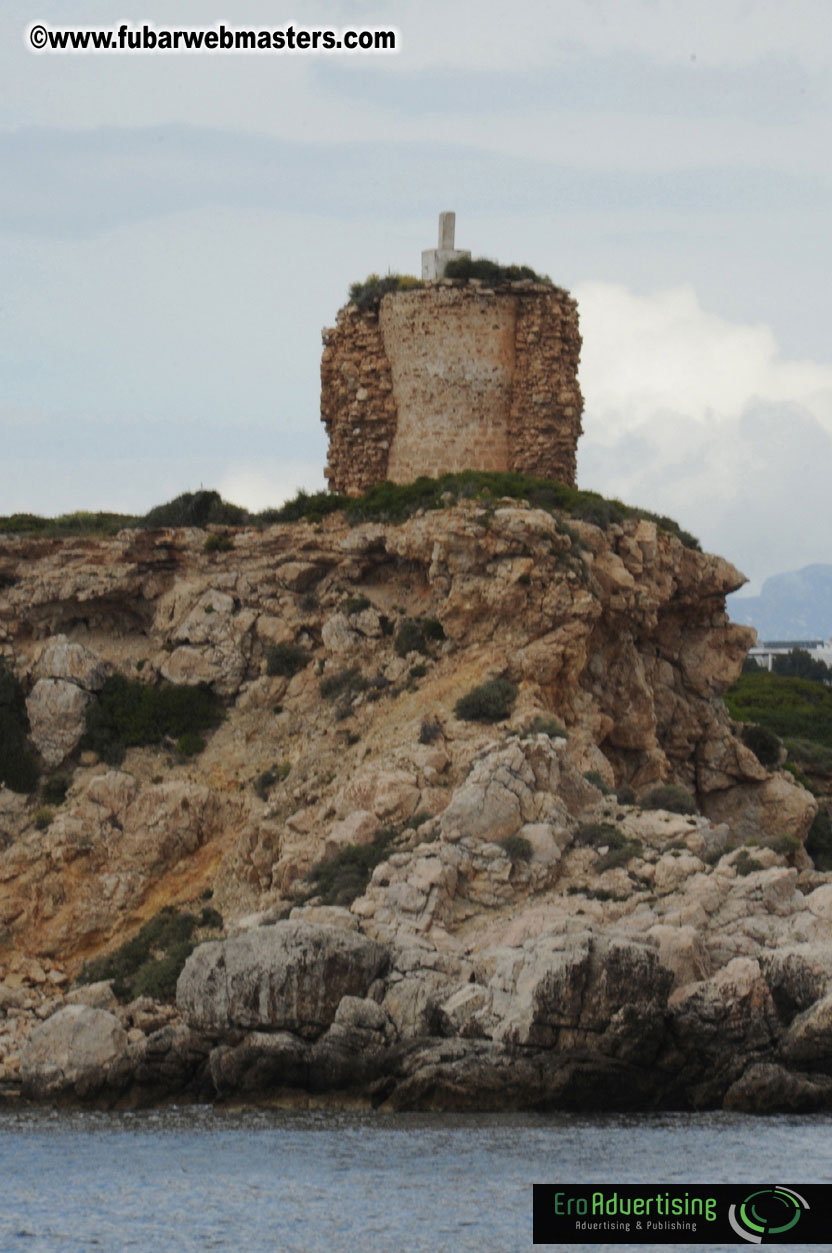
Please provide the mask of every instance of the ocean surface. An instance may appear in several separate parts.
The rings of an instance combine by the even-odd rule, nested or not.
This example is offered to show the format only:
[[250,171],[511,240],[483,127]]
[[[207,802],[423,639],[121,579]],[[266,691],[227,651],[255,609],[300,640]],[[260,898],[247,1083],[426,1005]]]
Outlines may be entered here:
[[[532,1249],[532,1184],[568,1182],[829,1184],[832,1200],[832,1117],[827,1115],[757,1119],[729,1114],[624,1116],[532,1115],[393,1115],[331,1112],[235,1111],[190,1106],[131,1113],[30,1110],[0,1111],[0,1250],[27,1253],[98,1250],[132,1250],[330,1253],[341,1250],[482,1253]],[[600,1244],[562,1247],[631,1249],[645,1246]],[[691,1249],[742,1246],[686,1245]]]

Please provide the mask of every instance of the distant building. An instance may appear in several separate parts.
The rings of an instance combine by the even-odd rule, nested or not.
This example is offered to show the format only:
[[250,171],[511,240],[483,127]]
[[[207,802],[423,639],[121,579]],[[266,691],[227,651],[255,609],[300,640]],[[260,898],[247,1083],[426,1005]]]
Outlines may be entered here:
[[832,666],[832,637],[826,641],[816,639],[808,640],[778,641],[759,643],[749,650],[748,656],[769,671],[773,670],[773,661],[776,656],[785,656],[795,649],[803,649],[815,660],[821,661],[828,665]]

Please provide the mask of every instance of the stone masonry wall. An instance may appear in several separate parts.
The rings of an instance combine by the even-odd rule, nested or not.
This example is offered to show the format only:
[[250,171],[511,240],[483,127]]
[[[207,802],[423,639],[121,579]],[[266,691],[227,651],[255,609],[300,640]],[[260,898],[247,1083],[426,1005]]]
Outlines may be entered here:
[[336,328],[323,330],[324,349],[321,364],[321,416],[329,437],[329,452],[326,472],[330,488],[343,494],[360,495],[370,486],[387,478],[389,450],[396,430],[397,415],[390,365],[386,355],[376,312],[361,313],[352,305],[340,312]]
[[574,484],[582,400],[577,378],[580,344],[576,303],[562,289],[523,281],[495,289],[478,284],[443,280],[420,290],[386,294],[378,311],[360,312],[353,304],[340,311],[335,329],[324,330],[321,413],[329,436],[328,481],[333,490],[355,495],[387,477],[397,482],[464,469],[515,470]]
[[515,366],[511,406],[508,422],[508,444],[510,469],[574,485],[576,480],[576,449],[581,430],[583,400],[578,381],[578,372],[581,343],[576,302],[564,293],[533,292],[518,299],[515,330]]

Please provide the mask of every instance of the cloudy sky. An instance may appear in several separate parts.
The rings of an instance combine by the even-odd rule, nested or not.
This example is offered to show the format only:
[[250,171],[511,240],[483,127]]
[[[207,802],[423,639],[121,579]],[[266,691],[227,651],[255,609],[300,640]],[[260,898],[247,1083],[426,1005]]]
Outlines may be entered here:
[[[3,0],[0,29],[0,511],[141,510],[201,484],[256,508],[321,485],[326,441],[319,417],[320,329],[331,324],[351,281],[373,271],[418,272],[421,248],[433,246],[439,210],[456,210],[458,247],[542,269],[579,299],[584,339],[581,379],[587,405],[579,459],[580,484],[672,516],[746,571],[754,592],[765,575],[832,558],[832,308],[829,153],[832,149],[832,9],[827,0],[485,0],[292,0],[145,0],[138,10],[109,0]],[[25,36],[33,19],[54,27],[155,23],[156,29],[213,25],[396,28],[397,54],[35,54]]]

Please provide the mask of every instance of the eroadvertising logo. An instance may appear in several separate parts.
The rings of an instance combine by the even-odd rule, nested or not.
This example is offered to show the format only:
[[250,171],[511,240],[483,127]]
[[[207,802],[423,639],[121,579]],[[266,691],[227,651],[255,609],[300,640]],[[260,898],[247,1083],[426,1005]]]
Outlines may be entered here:
[[[800,1193],[782,1186],[760,1189],[751,1193],[739,1206],[732,1204],[729,1209],[729,1221],[734,1231],[746,1241],[752,1243],[763,1243],[765,1237],[791,1232],[797,1225],[803,1213],[810,1209],[808,1201]],[[794,1239],[802,1239],[802,1232],[795,1232]]]
[[671,1184],[613,1185],[534,1184],[533,1191],[534,1244],[723,1244],[830,1244],[830,1213],[832,1209],[832,1186],[812,1184],[795,1187],[780,1185]]

